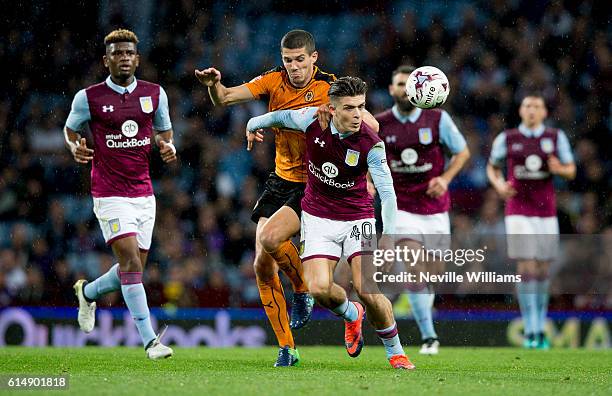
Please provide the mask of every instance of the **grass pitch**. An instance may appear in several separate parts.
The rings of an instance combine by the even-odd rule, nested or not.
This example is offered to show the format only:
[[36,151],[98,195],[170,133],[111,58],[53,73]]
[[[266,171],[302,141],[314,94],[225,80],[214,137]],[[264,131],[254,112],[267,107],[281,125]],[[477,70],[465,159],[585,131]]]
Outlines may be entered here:
[[[385,395],[515,395],[569,395],[612,394],[612,351],[572,350],[530,351],[511,348],[458,348],[442,347],[440,355],[432,357],[418,355],[414,347],[406,351],[418,368],[412,372],[392,370],[386,361],[383,348],[378,346],[366,346],[359,358],[351,359],[341,347],[300,347],[302,362],[299,368],[273,368],[277,348],[248,349],[244,348],[216,349],[204,348],[176,349],[174,358],[161,361],[147,361],[141,348],[24,348],[14,347],[0,348],[0,375],[23,374],[69,375],[69,390],[52,393],[89,395],[106,394],[155,395],[159,394],[238,395],[353,395],[375,393]],[[0,394],[10,393],[5,387],[0,389]],[[12,392],[23,395],[24,391]]]

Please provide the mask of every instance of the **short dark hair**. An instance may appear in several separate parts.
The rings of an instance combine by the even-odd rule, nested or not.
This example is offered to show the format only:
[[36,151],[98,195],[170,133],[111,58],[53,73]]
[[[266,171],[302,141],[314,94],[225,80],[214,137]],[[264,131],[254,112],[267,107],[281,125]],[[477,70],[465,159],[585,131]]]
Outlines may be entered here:
[[118,29],[111,32],[105,37],[104,41],[105,47],[113,43],[124,42],[131,42],[137,45],[139,41],[135,33],[129,30],[125,29]]
[[538,98],[541,99],[546,105],[546,98],[542,92],[537,90],[532,90],[534,91],[528,91],[524,94],[522,96],[521,103],[525,98],[530,97]]
[[351,97],[361,95],[365,95],[367,91],[367,85],[364,81],[357,77],[345,76],[347,77],[342,77],[332,82],[330,87],[328,91],[328,96],[331,98],[347,97]]
[[292,30],[284,35],[281,41],[281,48],[291,49],[295,49],[304,48],[308,54],[312,54],[315,50],[315,42],[314,38],[312,34],[306,31],[302,30]]
[[414,66],[410,65],[399,65],[392,73],[392,79],[398,74],[410,74],[416,69]]

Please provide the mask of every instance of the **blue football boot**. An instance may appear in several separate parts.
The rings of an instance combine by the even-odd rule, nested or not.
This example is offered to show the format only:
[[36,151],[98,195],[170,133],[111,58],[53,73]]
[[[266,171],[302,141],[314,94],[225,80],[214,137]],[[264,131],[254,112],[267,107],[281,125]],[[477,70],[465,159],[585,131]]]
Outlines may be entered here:
[[290,324],[290,329],[299,329],[303,327],[307,324],[311,317],[313,309],[314,303],[314,298],[308,293],[294,293],[292,299],[291,319]]
[[295,366],[299,365],[300,360],[299,353],[297,349],[293,349],[288,346],[284,346],[286,347],[279,348],[278,356],[277,360],[274,365],[274,367],[284,367]]

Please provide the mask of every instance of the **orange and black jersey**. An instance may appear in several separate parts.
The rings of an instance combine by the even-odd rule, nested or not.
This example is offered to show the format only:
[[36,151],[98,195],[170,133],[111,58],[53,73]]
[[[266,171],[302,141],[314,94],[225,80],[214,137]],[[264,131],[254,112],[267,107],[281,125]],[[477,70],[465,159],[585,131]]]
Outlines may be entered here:
[[[297,88],[291,84],[286,70],[282,65],[272,70],[264,73],[245,84],[255,98],[268,100],[268,111],[297,109],[313,106],[317,107],[329,101],[328,92],[330,85],[336,78],[333,74],[324,73],[315,66],[313,76],[306,86],[302,88]],[[275,173],[280,177],[288,181],[305,183],[307,177],[305,159],[305,137],[303,133],[285,129],[275,128],[275,144],[276,148],[275,165]]]

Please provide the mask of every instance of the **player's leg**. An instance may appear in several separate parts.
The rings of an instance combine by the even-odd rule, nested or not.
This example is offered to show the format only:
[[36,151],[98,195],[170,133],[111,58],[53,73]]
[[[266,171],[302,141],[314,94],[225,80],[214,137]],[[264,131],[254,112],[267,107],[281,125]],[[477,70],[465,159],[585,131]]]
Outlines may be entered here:
[[[78,280],[74,285],[75,293],[79,302],[78,322],[80,327],[84,332],[88,333],[92,331],[95,325],[95,315],[96,305],[95,301],[103,295],[113,291],[120,290],[121,286],[119,275],[119,263],[117,263],[106,272],[95,280],[89,283],[83,279]],[[137,226],[137,221],[133,213],[126,212],[125,207],[127,201],[120,198],[112,197],[108,198],[94,198],[93,203],[94,213],[97,218],[106,243],[110,244],[116,239],[132,235],[137,235],[138,231]]]
[[538,242],[538,250],[536,270],[536,304],[537,318],[535,327],[535,331],[538,349],[550,349],[550,343],[545,333],[545,328],[547,316],[549,300],[550,268],[551,261],[555,258],[558,251],[559,243],[559,229],[557,217],[536,218],[538,230],[536,238]]
[[302,263],[297,248],[290,240],[292,236],[299,232],[300,226],[300,220],[294,208],[287,206],[283,206],[270,217],[265,223],[260,231],[259,240],[264,251],[272,257],[278,266],[288,277],[291,283],[294,292],[293,295],[290,328],[297,329],[303,327],[310,319],[312,312],[314,301],[309,293],[304,277],[304,272]]
[[519,260],[517,263],[517,271],[521,276],[522,281],[517,284],[517,296],[518,300],[524,327],[524,334],[525,338],[524,345],[527,348],[534,348],[537,346],[536,333],[536,327],[538,318],[537,303],[537,262],[534,260]]
[[156,206],[154,196],[131,199],[128,207],[135,217],[137,232],[135,236],[128,237],[115,240],[111,246],[119,261],[120,269],[121,290],[125,302],[131,314],[145,347],[146,355],[149,359],[157,359],[171,357],[174,351],[160,342],[164,332],[156,335],[152,327],[146,293],[142,281],[145,264],[151,244],[156,212]]
[[550,342],[546,336],[545,329],[546,324],[549,300],[549,288],[550,282],[549,278],[550,262],[546,261],[537,261],[536,276],[535,278],[536,284],[535,288],[536,292],[536,322],[534,331],[535,333],[537,343],[536,348],[545,350],[550,348]]
[[523,322],[525,339],[523,344],[527,348],[534,348],[537,344],[535,333],[536,329],[537,315],[537,298],[536,289],[537,263],[535,259],[537,255],[537,245],[535,241],[536,228],[534,226],[533,218],[527,216],[515,215],[505,216],[505,223],[507,235],[507,249],[509,258],[517,261],[517,272],[521,277],[522,281],[516,284],[518,302]]
[[115,241],[111,245],[114,253],[119,261],[121,289],[124,300],[134,320],[144,346],[148,346],[156,337],[155,333],[151,325],[149,310],[147,303],[145,290],[142,281],[142,276],[143,268],[138,247],[138,243],[135,236],[129,236]]
[[348,258],[352,273],[354,287],[360,299],[365,305],[368,320],[375,329],[377,334],[384,346],[387,358],[393,367],[399,369],[414,369],[415,367],[409,360],[404,351],[400,340],[397,325],[395,320],[391,303],[383,293],[376,289],[372,289],[376,285],[369,285],[368,291],[364,289],[362,275],[362,255],[354,255]]
[[[438,338],[434,328],[432,310],[433,306],[434,294],[427,283],[421,282],[408,283],[408,298],[410,302],[412,313],[421,335],[422,342],[421,353],[426,354],[434,354],[437,352]],[[420,272],[425,272],[430,270],[424,262],[420,261],[413,266],[408,262],[405,263],[407,272],[415,273],[418,280]],[[413,240],[403,239],[398,245],[402,250],[405,247],[416,250],[421,250],[421,243]]]
[[[434,237],[440,234],[450,235],[450,221],[447,212],[434,215],[421,215],[403,211],[398,211],[398,227],[397,231],[401,238],[398,242],[398,247],[420,251],[424,245],[428,245]],[[435,331],[433,321],[433,304],[435,295],[432,287],[424,282],[417,282],[408,284],[406,293],[411,307],[412,314],[421,334],[422,344],[420,354],[437,354],[439,345],[438,337]],[[419,273],[425,271],[435,273],[441,270],[437,264],[420,262],[416,263],[405,262],[407,272],[415,274],[420,279]],[[439,248],[444,249],[450,247],[450,238],[436,238],[436,243],[448,242],[448,246],[425,246],[429,248]]]
[[349,356],[356,357],[360,354],[363,344],[362,326],[364,314],[364,308],[360,303],[349,300],[344,289],[333,282],[333,271],[337,262],[338,258],[324,255],[315,255],[304,260],[305,276],[307,280],[309,289],[315,300],[322,306],[328,309],[337,316],[341,317],[345,322],[345,345]]
[[254,267],[260,296],[265,312],[276,336],[278,343],[280,349],[278,359],[274,366],[290,366],[297,365],[299,361],[299,357],[295,348],[295,344],[289,323],[287,312],[287,306],[284,291],[278,273],[278,268],[273,258],[264,250],[260,240],[260,233],[268,218],[261,217],[258,223],[256,233],[256,243]]
[[345,323],[345,345],[350,356],[355,357],[359,355],[363,346],[362,325],[365,310],[360,303],[348,300],[345,290],[333,282],[333,275],[335,267],[342,254],[342,245],[338,241],[346,230],[345,222],[331,220],[318,217],[302,211],[301,228],[301,254],[304,264],[305,276],[310,292],[318,303],[331,311],[336,315],[344,319]]

